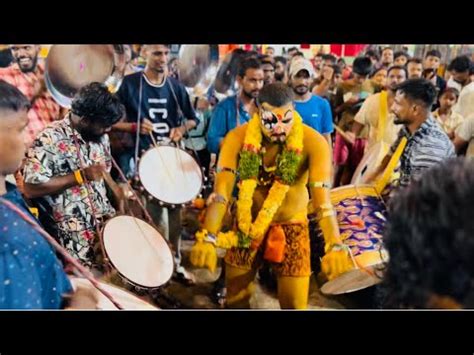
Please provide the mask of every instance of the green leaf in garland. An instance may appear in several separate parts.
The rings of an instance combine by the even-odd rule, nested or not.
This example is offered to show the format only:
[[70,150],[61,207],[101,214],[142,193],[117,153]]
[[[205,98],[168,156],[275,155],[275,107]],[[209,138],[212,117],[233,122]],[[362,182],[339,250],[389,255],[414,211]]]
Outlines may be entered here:
[[250,247],[252,240],[250,237],[244,234],[239,230],[237,233],[238,233],[238,247],[241,248],[250,248]]
[[301,159],[301,155],[293,151],[289,151],[285,149],[278,158],[277,164],[278,168],[276,174],[282,181],[282,182],[286,184],[291,185],[296,181],[298,170]]
[[261,164],[261,159],[260,155],[255,153],[244,150],[240,154],[240,159],[238,168],[240,177],[241,181],[242,180],[253,178],[257,178],[259,173],[259,168]]

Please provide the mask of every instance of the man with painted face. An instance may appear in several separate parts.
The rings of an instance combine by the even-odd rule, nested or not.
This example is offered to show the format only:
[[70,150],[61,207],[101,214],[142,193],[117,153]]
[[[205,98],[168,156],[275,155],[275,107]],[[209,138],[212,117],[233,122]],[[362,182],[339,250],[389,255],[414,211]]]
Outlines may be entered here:
[[[52,219],[51,225],[45,226],[49,233],[56,237],[72,256],[77,259],[85,266],[101,270],[102,265],[98,264],[94,249],[99,237],[97,234],[98,222],[115,215],[115,210],[107,196],[104,174],[111,170],[110,147],[107,131],[124,115],[124,109],[118,98],[110,92],[104,84],[92,83],[80,89],[73,100],[71,110],[63,120],[54,123],[40,133],[28,151],[23,172],[25,181],[24,192],[27,198],[33,199],[45,207]],[[120,191],[108,178],[107,183],[112,185],[112,191]]]
[[[278,277],[278,297],[282,308],[307,308],[310,268],[310,249],[307,210],[309,200],[308,187],[311,194],[313,206],[318,213],[319,225],[322,230],[326,244],[326,254],[322,261],[322,269],[331,279],[351,268],[349,256],[341,241],[333,207],[330,201],[331,158],[329,146],[323,136],[303,123],[301,117],[293,106],[294,95],[292,89],[281,83],[275,83],[263,87],[258,98],[259,108],[249,122],[231,131],[226,137],[221,148],[212,200],[207,209],[203,229],[196,233],[196,243],[191,252],[191,262],[198,267],[216,268],[216,247],[230,249],[225,256],[226,268],[227,306],[233,308],[250,308],[249,302],[253,293],[255,276],[264,259],[272,263],[272,267]],[[237,178],[239,190],[235,216],[235,228],[223,234],[221,230],[224,216],[229,206]]]
[[18,88],[30,101],[31,107],[28,112],[28,120],[27,133],[25,136],[25,143],[29,146],[33,141],[38,133],[44,129],[47,125],[55,120],[59,119],[60,112],[60,108],[47,91],[43,77],[44,73],[44,65],[38,63],[38,55],[41,48],[39,45],[25,44],[17,44],[9,46],[14,60],[14,64],[6,68],[0,68],[0,79],[1,79]]

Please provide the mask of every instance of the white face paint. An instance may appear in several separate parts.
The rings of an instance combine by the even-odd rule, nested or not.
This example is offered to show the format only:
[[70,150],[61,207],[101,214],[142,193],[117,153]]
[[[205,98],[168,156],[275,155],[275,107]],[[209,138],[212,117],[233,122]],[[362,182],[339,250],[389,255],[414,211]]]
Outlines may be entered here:
[[293,107],[291,103],[281,107],[274,107],[264,102],[260,109],[261,127],[264,134],[271,142],[280,143],[286,141],[293,125]]

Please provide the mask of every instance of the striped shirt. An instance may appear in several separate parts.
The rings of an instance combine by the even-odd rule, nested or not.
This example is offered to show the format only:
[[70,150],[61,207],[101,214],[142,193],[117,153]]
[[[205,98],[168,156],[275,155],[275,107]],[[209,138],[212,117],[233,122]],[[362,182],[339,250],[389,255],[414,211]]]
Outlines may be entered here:
[[441,163],[447,159],[455,157],[455,152],[454,147],[449,138],[437,122],[430,116],[419,128],[412,136],[405,125],[400,131],[397,139],[391,148],[391,154],[393,154],[402,138],[406,137],[408,141],[400,160],[400,179],[399,184],[402,186],[407,186],[411,179],[419,180],[426,169]]

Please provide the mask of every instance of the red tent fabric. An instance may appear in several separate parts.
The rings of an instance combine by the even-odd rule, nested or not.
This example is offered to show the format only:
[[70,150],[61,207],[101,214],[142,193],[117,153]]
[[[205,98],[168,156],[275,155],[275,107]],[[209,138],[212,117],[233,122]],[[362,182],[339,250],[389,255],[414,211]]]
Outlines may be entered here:
[[335,55],[340,56],[356,56],[362,51],[363,51],[366,46],[365,44],[331,44],[330,47],[330,52]]

